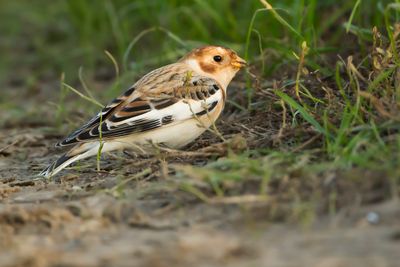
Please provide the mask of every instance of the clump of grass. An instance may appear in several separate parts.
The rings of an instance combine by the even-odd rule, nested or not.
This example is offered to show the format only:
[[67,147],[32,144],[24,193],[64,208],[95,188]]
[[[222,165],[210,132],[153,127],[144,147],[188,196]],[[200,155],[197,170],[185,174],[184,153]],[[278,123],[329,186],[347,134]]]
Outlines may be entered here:
[[[394,163],[399,161],[399,141],[398,78],[397,70],[399,66],[397,57],[399,26],[385,26],[388,32],[385,39],[375,27],[370,40],[359,36],[367,32],[362,27],[356,26],[360,31],[351,32],[363,40],[359,45],[370,52],[362,59],[359,53],[348,57],[346,62],[339,58],[336,64],[323,68],[329,70],[328,75],[324,73],[311,75],[310,72],[318,71],[320,63],[316,63],[316,47],[308,47],[303,40],[300,55],[296,57],[299,61],[294,81],[283,86],[274,88],[273,92],[280,103],[283,124],[277,136],[300,146],[289,148],[292,152],[284,152],[278,166],[264,162],[268,156],[261,157],[255,156],[254,151],[259,151],[256,147],[252,148],[251,159],[259,168],[255,170],[252,164],[248,165],[241,155],[233,155],[199,168],[186,166],[178,168],[178,172],[186,179],[182,184],[183,189],[192,193],[204,201],[213,203],[217,199],[223,199],[247,194],[242,185],[256,181],[263,190],[257,194],[270,201],[268,193],[274,183],[270,180],[283,180],[293,176],[290,166],[295,164],[283,160],[294,152],[297,156],[308,155],[308,161],[303,167],[302,183],[306,184],[306,174],[313,175],[321,172],[321,167],[326,171],[350,171],[356,168],[392,173],[396,173]],[[294,216],[314,217],[308,211],[304,213],[304,207],[314,207],[315,200],[309,197],[320,194],[322,187],[314,187],[311,195],[303,195],[301,191],[294,191],[290,199],[298,204],[299,210],[292,210]],[[359,0],[350,10],[351,14],[343,31],[351,31],[352,23],[357,20],[357,8],[364,8]],[[326,204],[331,213],[336,211],[337,191],[330,191]],[[400,177],[396,174],[395,182],[391,184],[391,193],[383,198],[397,197]],[[262,9],[256,11],[250,22],[250,26],[246,39],[246,51],[248,51],[250,36],[256,16]],[[296,127],[299,133],[285,137],[284,131]],[[274,17],[287,28],[288,24],[281,16],[277,17],[275,12]],[[263,87],[258,89],[268,94],[271,89]],[[273,9],[267,2],[263,1],[268,9]],[[263,174],[269,177],[266,183]],[[380,17],[387,19],[387,13]],[[280,163],[286,168],[280,169]],[[304,57],[309,53],[311,58]],[[381,179],[392,180],[387,177]],[[307,146],[313,147],[310,151]],[[253,100],[253,95],[249,99]]]

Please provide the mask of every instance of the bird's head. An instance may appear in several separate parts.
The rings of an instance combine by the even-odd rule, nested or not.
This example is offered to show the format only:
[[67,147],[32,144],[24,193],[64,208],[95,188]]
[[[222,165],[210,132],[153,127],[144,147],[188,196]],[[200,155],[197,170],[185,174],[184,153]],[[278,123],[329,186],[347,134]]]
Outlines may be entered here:
[[238,56],[234,51],[228,48],[223,47],[219,46],[207,46],[195,49],[182,58],[181,61],[189,65],[196,71],[203,75],[210,77],[218,81],[223,86],[226,88],[229,83],[233,78],[238,71],[243,67],[247,65],[246,61]]

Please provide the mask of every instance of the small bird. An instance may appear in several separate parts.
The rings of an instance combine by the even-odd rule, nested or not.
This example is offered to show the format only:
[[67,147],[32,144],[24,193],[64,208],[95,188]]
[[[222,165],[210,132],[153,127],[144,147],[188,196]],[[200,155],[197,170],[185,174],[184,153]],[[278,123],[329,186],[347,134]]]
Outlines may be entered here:
[[157,144],[171,148],[180,148],[188,144],[198,137],[215,122],[223,110],[226,99],[227,86],[239,70],[246,65],[246,61],[241,58],[231,49],[219,46],[206,46],[193,50],[175,63],[153,70],[140,79],[124,93],[112,101],[91,119],[56,145],[57,147],[72,146],[70,150],[59,158],[39,174],[47,178],[54,175],[75,161],[97,155],[99,151],[104,152],[129,148],[142,152],[146,151],[146,144]]

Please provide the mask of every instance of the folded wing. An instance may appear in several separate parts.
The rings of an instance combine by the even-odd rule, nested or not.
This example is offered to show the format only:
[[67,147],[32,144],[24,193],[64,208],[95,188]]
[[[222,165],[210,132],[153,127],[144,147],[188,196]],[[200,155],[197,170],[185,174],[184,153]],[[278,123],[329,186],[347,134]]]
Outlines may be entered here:
[[185,66],[176,64],[167,66],[153,71],[145,76],[123,94],[104,107],[99,113],[85,124],[62,141],[56,146],[63,146],[102,139],[106,140],[110,138],[121,137],[138,133],[154,130],[158,128],[178,123],[196,116],[205,116],[209,112],[215,108],[219,101],[224,97],[224,93],[219,84],[213,79],[207,77],[196,75]]

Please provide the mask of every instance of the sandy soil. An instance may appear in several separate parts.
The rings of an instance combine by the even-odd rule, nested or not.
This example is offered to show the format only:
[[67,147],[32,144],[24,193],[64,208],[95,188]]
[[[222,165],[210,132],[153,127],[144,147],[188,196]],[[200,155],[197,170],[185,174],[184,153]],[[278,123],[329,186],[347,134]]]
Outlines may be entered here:
[[[52,181],[35,180],[33,176],[51,160],[53,150],[52,146],[61,136],[46,134],[42,127],[35,127],[0,131],[0,266],[27,266],[34,267],[59,266],[257,266],[363,267],[368,266],[388,267],[399,266],[400,240],[400,203],[395,200],[366,205],[351,202],[334,215],[320,215],[310,223],[296,223],[277,217],[271,219],[268,202],[241,204],[215,204],[205,203],[194,196],[170,185],[169,177],[162,178],[154,176],[132,181],[124,185],[122,196],[116,188],[121,182],[121,172],[107,171],[117,164],[123,165],[123,177],[132,176],[146,166],[137,165],[133,168],[123,160],[107,157],[102,162],[103,173],[94,172],[95,160],[87,160],[80,171],[67,171]],[[146,162],[149,158],[136,160]]]

